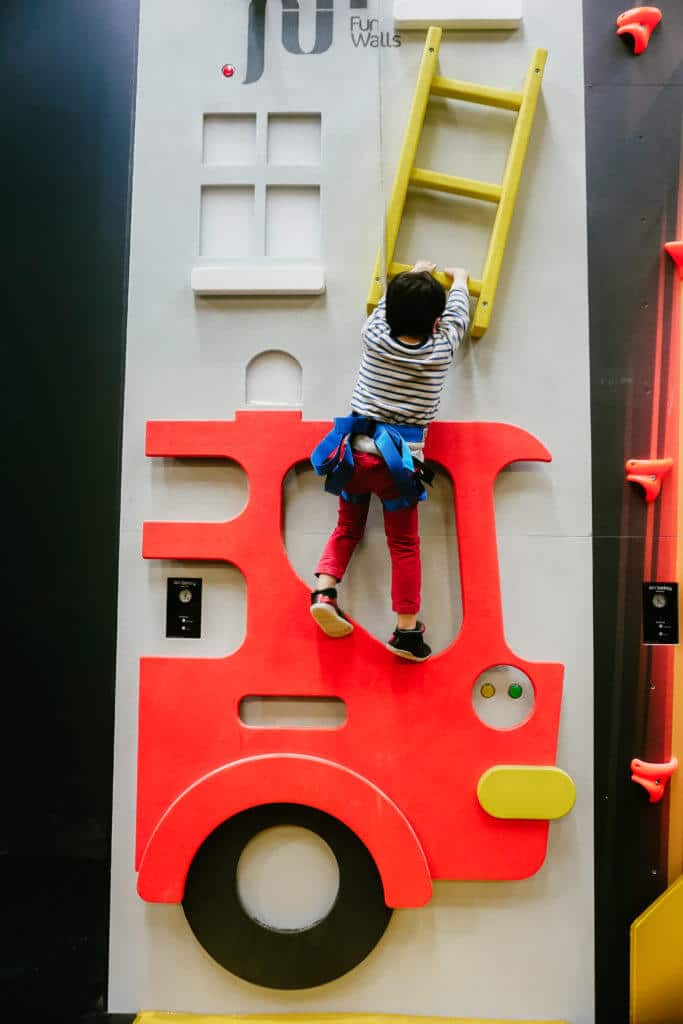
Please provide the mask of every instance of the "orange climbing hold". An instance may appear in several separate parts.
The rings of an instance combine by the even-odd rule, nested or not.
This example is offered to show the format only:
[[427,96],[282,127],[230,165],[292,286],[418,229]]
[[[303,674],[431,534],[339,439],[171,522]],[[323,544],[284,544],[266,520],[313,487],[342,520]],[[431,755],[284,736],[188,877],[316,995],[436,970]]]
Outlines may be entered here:
[[631,459],[625,463],[627,481],[639,484],[644,488],[646,501],[650,503],[654,501],[660,493],[663,479],[673,467],[673,458],[643,460]]
[[649,795],[649,802],[654,803],[659,802],[663,797],[667,783],[678,767],[678,761],[676,757],[672,757],[667,763],[651,763],[636,759],[631,760],[631,780],[643,786]]
[[638,55],[646,49],[653,31],[662,19],[662,11],[656,7],[644,6],[630,9],[620,15],[617,20],[617,34],[621,36],[627,34],[632,35],[634,42],[634,54]]
[[683,241],[673,241],[664,244],[665,249],[677,266],[679,275],[679,279],[683,279]]

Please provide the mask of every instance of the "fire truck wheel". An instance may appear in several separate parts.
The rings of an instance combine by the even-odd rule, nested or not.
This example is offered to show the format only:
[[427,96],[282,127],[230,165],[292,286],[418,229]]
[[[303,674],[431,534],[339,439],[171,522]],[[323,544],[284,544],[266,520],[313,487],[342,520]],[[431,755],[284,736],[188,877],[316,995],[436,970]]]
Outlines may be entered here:
[[[191,928],[201,945],[222,966],[244,980],[272,989],[303,989],[321,985],[342,976],[364,960],[381,938],[388,925],[393,911],[385,905],[381,880],[375,864],[367,849],[354,833],[336,819],[312,808],[293,804],[272,804],[248,810],[223,823],[205,841],[196,854],[187,875],[183,908]],[[316,833],[328,844],[337,860],[339,873],[339,888],[335,902],[326,917],[304,930],[277,930],[264,925],[249,915],[238,897],[237,868],[240,857],[248,842],[263,830],[285,825],[302,827]]]

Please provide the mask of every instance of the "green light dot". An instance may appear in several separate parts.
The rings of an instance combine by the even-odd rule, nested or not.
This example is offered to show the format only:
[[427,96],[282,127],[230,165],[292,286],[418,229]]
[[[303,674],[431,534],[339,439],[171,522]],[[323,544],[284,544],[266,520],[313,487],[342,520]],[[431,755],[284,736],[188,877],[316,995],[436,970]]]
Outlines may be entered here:
[[523,689],[521,685],[516,683],[514,683],[509,686],[508,691],[508,695],[513,699],[519,699],[523,694]]

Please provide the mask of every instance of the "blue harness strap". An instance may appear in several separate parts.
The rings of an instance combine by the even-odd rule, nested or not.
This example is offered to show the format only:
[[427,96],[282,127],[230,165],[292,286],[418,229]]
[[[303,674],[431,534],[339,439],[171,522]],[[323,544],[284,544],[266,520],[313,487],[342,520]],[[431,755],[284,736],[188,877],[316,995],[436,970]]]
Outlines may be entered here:
[[350,495],[345,489],[354,471],[354,463],[351,441],[352,434],[363,434],[372,438],[400,493],[399,497],[385,501],[383,506],[390,511],[411,506],[425,499],[427,495],[423,485],[421,473],[415,469],[414,460],[407,442],[421,442],[425,430],[419,426],[386,424],[367,417],[353,415],[346,417],[335,418],[333,428],[316,447],[311,456],[311,462],[317,474],[326,477],[325,490],[353,503],[368,503],[369,495]]

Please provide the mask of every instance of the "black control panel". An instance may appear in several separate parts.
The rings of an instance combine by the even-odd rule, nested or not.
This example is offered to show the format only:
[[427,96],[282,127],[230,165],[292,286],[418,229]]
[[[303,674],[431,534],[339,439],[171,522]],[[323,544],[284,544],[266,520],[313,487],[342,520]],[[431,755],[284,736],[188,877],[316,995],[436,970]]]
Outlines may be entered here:
[[166,637],[177,637],[200,638],[201,632],[202,578],[167,578],[167,596]]
[[672,645],[678,644],[679,640],[678,613],[678,584],[674,582],[666,582],[658,583],[644,582],[643,587],[643,642],[647,645],[665,644]]

